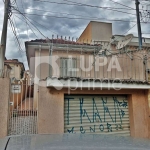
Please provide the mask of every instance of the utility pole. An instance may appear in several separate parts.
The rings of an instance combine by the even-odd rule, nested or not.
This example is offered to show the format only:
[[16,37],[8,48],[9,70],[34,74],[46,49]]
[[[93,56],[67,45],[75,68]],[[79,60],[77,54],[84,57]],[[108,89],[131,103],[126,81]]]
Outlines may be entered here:
[[3,26],[1,38],[0,49],[0,77],[4,76],[3,75],[4,64],[5,56],[6,46],[7,32],[8,19],[9,15],[9,8],[10,0],[5,0],[4,5],[4,15]]
[[142,38],[141,27],[140,18],[139,5],[140,4],[139,0],[135,0],[136,8],[137,21],[138,31],[139,47],[139,49],[142,49]]

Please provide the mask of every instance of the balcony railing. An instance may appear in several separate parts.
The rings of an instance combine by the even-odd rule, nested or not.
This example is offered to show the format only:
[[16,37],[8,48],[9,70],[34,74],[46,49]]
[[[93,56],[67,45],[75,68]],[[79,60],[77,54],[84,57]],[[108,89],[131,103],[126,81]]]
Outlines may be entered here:
[[54,65],[54,62],[50,70],[51,74],[52,77],[65,78],[75,77],[85,79],[83,78],[94,79],[126,79],[140,81],[148,81],[148,74],[146,70],[150,67],[150,64],[148,60],[146,62],[141,58],[134,57],[133,60],[125,54],[123,57],[112,56],[104,57],[98,57],[94,58],[93,55],[86,55],[88,56],[82,55],[78,56],[59,57]]

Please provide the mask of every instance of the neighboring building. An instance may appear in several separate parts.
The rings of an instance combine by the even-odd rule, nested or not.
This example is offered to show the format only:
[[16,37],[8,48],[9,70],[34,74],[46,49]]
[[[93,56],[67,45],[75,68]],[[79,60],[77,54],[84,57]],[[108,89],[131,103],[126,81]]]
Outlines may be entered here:
[[[4,63],[4,69],[0,70],[0,76],[4,78],[9,78],[10,76],[11,69],[12,69],[9,64]],[[6,61],[6,56],[5,59]]]
[[4,64],[5,62],[5,64],[10,66],[11,67],[10,78],[14,78],[18,80],[22,79],[23,77],[23,73],[24,75],[25,68],[23,63],[18,61],[18,59],[8,59],[10,60],[5,60]]
[[11,65],[5,64],[4,65],[3,77],[10,77],[11,69],[13,69],[9,66]]
[[90,43],[88,44],[94,43],[98,41],[109,42],[111,37],[112,37],[112,23],[101,22],[91,21],[87,26],[79,38],[77,42],[82,43]]
[[[135,38],[124,48],[119,51],[116,48],[116,41],[111,44],[109,52],[97,55],[103,47],[102,42],[109,41],[109,39],[112,35],[112,29],[109,30],[110,25],[109,23],[106,30],[110,32],[101,35],[102,38],[96,37],[93,41],[98,41],[97,43],[93,42],[93,44],[68,41],[60,39],[44,40],[36,40],[25,43],[28,62],[30,67],[30,71],[35,79],[34,86],[34,107],[38,109],[38,133],[40,134],[44,133],[48,134],[57,133],[76,133],[117,134],[136,137],[150,137],[150,122],[149,118],[148,95],[149,84],[148,77],[149,60],[143,56],[148,55],[150,44],[149,39],[146,40],[146,45],[144,45],[143,50],[139,51],[137,41],[134,41]],[[105,25],[99,26],[99,31],[104,31]],[[52,67],[48,65],[52,63]],[[94,36],[90,39],[93,40]]]

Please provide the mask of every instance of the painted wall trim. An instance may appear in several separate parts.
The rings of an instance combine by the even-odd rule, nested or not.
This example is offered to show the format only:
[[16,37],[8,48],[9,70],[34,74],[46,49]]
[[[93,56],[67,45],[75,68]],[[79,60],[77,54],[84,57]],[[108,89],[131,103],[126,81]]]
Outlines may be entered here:
[[104,89],[113,89],[117,90],[124,89],[150,89],[150,85],[145,84],[129,83],[111,83],[99,82],[91,81],[93,82],[89,81],[79,81],[63,80],[58,80],[57,78],[53,79],[51,78],[47,78],[47,87],[53,87],[59,90],[61,90],[63,88],[82,88],[80,89],[85,88],[89,88],[93,89],[97,88]]

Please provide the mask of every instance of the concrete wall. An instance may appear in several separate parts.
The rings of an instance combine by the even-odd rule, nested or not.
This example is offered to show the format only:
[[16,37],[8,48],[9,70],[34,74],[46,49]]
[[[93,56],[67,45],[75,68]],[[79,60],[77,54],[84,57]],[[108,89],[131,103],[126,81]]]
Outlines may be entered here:
[[149,115],[148,98],[148,91],[142,91],[138,90],[133,93],[134,94],[129,95],[129,106],[130,120],[131,136],[134,137],[150,138],[150,122]]
[[50,92],[50,89],[44,87],[40,87],[39,95],[38,108],[38,134],[47,134],[60,133],[64,133],[64,96],[62,92]]
[[[41,134],[63,133],[64,131],[64,94],[67,94],[67,89],[62,89],[64,90],[58,91],[53,88],[50,89],[45,87],[41,87],[40,86],[39,91],[38,118],[38,133]],[[134,137],[145,138],[149,138],[150,136],[150,126],[148,104],[148,94],[146,90],[122,90],[118,91],[112,90],[98,90],[90,91],[86,89],[82,90],[79,90],[71,91],[71,94],[119,94],[128,95],[129,105],[129,114],[130,120],[131,136]],[[46,84],[45,81],[41,81],[42,84]]]
[[8,78],[0,78],[0,138],[2,138],[6,136],[7,136],[8,118],[9,108],[10,89],[10,79]]
[[110,39],[112,36],[112,23],[110,23],[96,22],[92,21],[91,24],[92,22],[92,40],[95,41],[110,41]]
[[[79,38],[77,42],[80,43],[89,43],[90,45],[92,38],[92,25],[93,24],[89,23]],[[88,41],[87,42],[87,40],[88,40]]]
[[112,36],[112,25],[111,23],[107,23],[101,22],[91,21],[87,26],[79,38],[77,42],[82,43],[89,43],[90,45],[92,39],[93,42],[94,41],[110,41],[110,39]]

